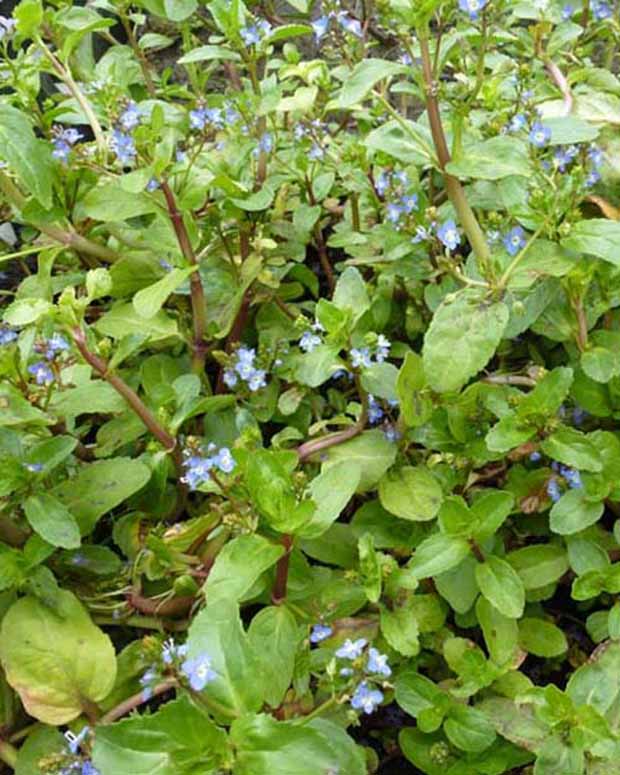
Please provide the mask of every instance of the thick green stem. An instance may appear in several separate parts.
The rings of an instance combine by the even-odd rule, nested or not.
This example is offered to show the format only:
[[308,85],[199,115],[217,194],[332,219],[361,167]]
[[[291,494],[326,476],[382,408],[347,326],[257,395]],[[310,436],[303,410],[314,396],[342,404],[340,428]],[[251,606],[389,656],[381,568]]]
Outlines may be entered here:
[[193,328],[192,359],[192,370],[207,382],[204,371],[207,349],[205,338],[207,325],[206,312],[206,303],[203,285],[198,268],[199,264],[191,243],[182,215],[178,209],[175,197],[168,183],[163,181],[161,187],[165,197],[170,218],[183,256],[190,265],[197,267],[190,277],[190,284]]
[[47,46],[41,38],[37,38],[36,41],[58,76],[66,85],[82,109],[93,131],[100,154],[105,157],[107,147],[104,134],[100,123],[90,103],[74,80],[70,72],[57,58]]
[[9,743],[3,740],[0,740],[0,760],[10,767],[11,769],[15,770],[17,764],[18,752],[16,748]]
[[[89,255],[108,263],[114,263],[119,257],[115,252],[104,246],[94,242],[72,231],[53,224],[47,224],[34,221],[30,224],[57,243],[73,249],[77,252]],[[0,190],[8,202],[18,211],[23,210],[27,203],[27,199],[12,181],[4,172],[0,171]]]
[[433,75],[432,65],[427,38],[420,34],[420,44],[422,59],[422,65],[426,96],[426,106],[434,144],[440,168],[443,174],[445,184],[448,195],[455,209],[476,257],[481,274],[487,277],[491,274],[491,253],[487,241],[467,198],[459,180],[446,172],[446,167],[451,159],[440,115],[438,99],[438,87]]

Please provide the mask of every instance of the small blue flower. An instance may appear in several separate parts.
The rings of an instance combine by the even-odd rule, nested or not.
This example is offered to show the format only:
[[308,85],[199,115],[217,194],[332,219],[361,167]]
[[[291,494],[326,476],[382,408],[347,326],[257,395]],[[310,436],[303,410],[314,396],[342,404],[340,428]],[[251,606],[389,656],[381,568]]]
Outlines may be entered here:
[[354,368],[370,367],[372,363],[370,352],[368,346],[363,348],[352,348],[350,352],[351,366]]
[[350,17],[344,12],[340,12],[337,16],[337,20],[340,25],[345,31],[358,37],[362,37],[362,28],[359,21]]
[[255,392],[267,386],[266,377],[266,372],[260,369],[256,369],[252,374],[247,381],[249,390],[252,392]]
[[577,405],[573,410],[572,415],[574,425],[578,426],[582,425],[584,421],[588,416],[588,412]]
[[415,193],[411,195],[404,195],[401,200],[402,207],[407,214],[409,214],[414,211],[418,209],[418,197]]
[[36,383],[40,385],[49,384],[54,381],[54,374],[46,363],[42,361],[29,365],[27,371],[35,377]]
[[551,477],[547,484],[547,493],[550,499],[555,503],[560,500],[562,494],[556,477]]
[[482,11],[489,0],[459,0],[459,8],[468,14],[471,20],[475,20],[478,18],[480,11]]
[[141,113],[139,107],[135,102],[131,101],[127,106],[119,118],[119,122],[121,126],[125,131],[130,132],[140,124],[141,118]]
[[0,16],[0,41],[7,35],[11,33],[14,29],[17,23],[15,19]]
[[396,225],[400,220],[401,216],[404,212],[404,208],[399,204],[391,202],[386,205],[386,214],[387,220]]
[[323,15],[315,21],[310,24],[314,32],[314,37],[317,42],[327,33],[329,26],[329,16]]
[[594,18],[599,21],[612,17],[612,9],[608,3],[604,2],[600,2],[597,0],[593,0],[591,8]]
[[562,20],[567,21],[571,19],[575,12],[575,9],[572,4],[564,4],[562,11]]
[[116,155],[122,166],[128,166],[132,164],[137,154],[133,138],[130,134],[125,134],[118,129],[114,129],[112,135],[110,146],[112,150]]
[[432,237],[432,233],[433,227],[429,226],[428,228],[421,226],[417,226],[415,235],[411,241],[414,244],[430,240]]
[[442,244],[449,250],[455,250],[460,243],[460,235],[454,221],[453,220],[449,220],[442,224],[438,230],[437,235]]
[[580,472],[576,469],[570,467],[564,466],[560,466],[560,472],[568,484],[571,489],[580,489],[583,487],[583,483],[581,479]]
[[52,141],[54,148],[52,152],[52,156],[64,163],[67,163],[73,145],[84,136],[74,128],[66,128],[59,126],[54,126],[52,130],[54,137]]
[[604,159],[604,155],[602,149],[593,143],[588,150],[587,153],[589,159],[595,168],[595,169],[599,169],[603,165]]
[[49,360],[53,360],[58,353],[69,350],[69,344],[63,336],[55,332],[46,342],[45,357]]
[[343,677],[350,677],[355,674],[354,673],[355,671],[351,668],[347,667],[345,668],[341,668],[339,671],[339,675]]
[[274,145],[273,140],[273,136],[269,132],[265,132],[260,138],[258,144],[258,152],[270,153],[273,149]]
[[364,649],[367,644],[367,639],[361,638],[354,641],[347,639],[335,653],[336,657],[353,660],[361,656]]
[[377,193],[381,196],[385,196],[386,193],[390,185],[390,174],[385,172],[386,171],[381,171],[377,177],[375,181],[375,189]]
[[377,689],[372,689],[365,681],[360,683],[351,699],[351,706],[356,710],[360,710],[367,714],[372,714],[384,699],[383,693]]
[[369,394],[368,399],[368,419],[371,424],[375,424],[379,422],[383,418],[384,414],[383,410],[379,404],[373,396]]
[[314,143],[308,152],[308,158],[312,161],[318,161],[322,160],[325,156],[325,151],[318,143]]
[[578,153],[578,148],[573,145],[562,148],[557,148],[554,154],[554,158],[558,166],[559,172],[564,172],[569,164],[574,160]]
[[199,486],[210,480],[210,471],[214,465],[214,459],[209,457],[205,458],[198,455],[191,455],[182,462],[185,469],[185,473],[182,481],[187,484],[191,490],[195,490]]
[[539,462],[542,458],[541,452],[535,451],[531,453],[529,457],[530,461],[535,462]]
[[381,654],[375,647],[370,647],[368,653],[368,658],[366,666],[366,673],[381,675],[388,677],[391,675],[392,671],[388,664],[388,659],[387,655]]
[[321,642],[325,640],[330,637],[333,633],[333,629],[329,626],[320,624],[315,624],[312,628],[311,633],[309,637],[310,642],[316,644]]
[[64,737],[67,742],[69,750],[72,754],[76,755],[79,751],[82,744],[90,732],[89,726],[84,726],[76,736],[72,731],[69,730],[64,733]]
[[236,466],[236,462],[232,456],[230,449],[226,447],[222,447],[219,451],[216,457],[216,464],[220,471],[227,474],[232,472]]
[[526,236],[522,226],[516,226],[505,235],[503,239],[503,243],[507,251],[511,256],[515,256],[526,244]]
[[311,331],[306,331],[300,339],[299,343],[299,347],[305,352],[311,352],[318,346],[322,343],[321,337]]
[[551,129],[543,125],[541,122],[537,121],[532,126],[529,135],[529,139],[530,143],[539,148],[545,147],[551,139]]
[[376,357],[377,362],[381,363],[385,361],[389,355],[389,351],[391,347],[391,342],[382,334],[377,337],[376,353],[375,357]]
[[183,674],[188,678],[191,688],[195,691],[202,691],[208,683],[214,680],[217,676],[216,672],[211,668],[211,661],[207,654],[203,654],[197,657],[185,660],[181,667]]
[[0,326],[0,346],[5,346],[11,343],[17,339],[18,335],[15,331],[5,326]]
[[401,434],[394,425],[388,425],[384,427],[384,435],[387,440],[392,443],[399,441],[401,437]]
[[587,187],[592,187],[601,180],[601,176],[599,172],[595,170],[588,173],[586,178],[585,183]]
[[89,761],[86,761],[82,763],[81,775],[100,775],[100,771]]
[[258,27],[255,25],[251,25],[241,29],[240,34],[246,46],[256,45],[260,42],[261,38]]
[[223,380],[225,385],[231,389],[235,387],[238,383],[238,379],[237,375],[233,369],[226,369],[223,374]]
[[151,178],[146,185],[146,191],[151,192],[153,192],[159,189],[160,185],[156,178]]
[[520,113],[512,117],[508,125],[508,131],[513,132],[517,132],[522,130],[526,128],[527,124],[527,119],[525,115]]

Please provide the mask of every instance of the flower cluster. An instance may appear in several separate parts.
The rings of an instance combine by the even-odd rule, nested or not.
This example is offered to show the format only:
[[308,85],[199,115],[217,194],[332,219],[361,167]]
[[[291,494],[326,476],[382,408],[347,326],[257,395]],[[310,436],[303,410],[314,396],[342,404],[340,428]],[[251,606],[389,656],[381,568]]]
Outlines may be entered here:
[[312,628],[309,638],[310,642],[314,644],[317,644],[325,640],[333,635],[333,629],[328,625],[319,624],[315,624]]
[[315,40],[318,42],[328,33],[331,20],[334,20],[344,31],[357,37],[362,37],[363,33],[361,23],[344,11],[333,11],[323,15],[311,23],[314,32]]
[[353,368],[369,368],[373,363],[373,357],[377,363],[382,363],[387,359],[391,347],[391,343],[384,335],[380,334],[377,338],[373,354],[370,347],[352,348],[349,353],[350,363]]
[[123,167],[130,166],[133,162],[137,154],[134,139],[132,133],[140,124],[142,115],[139,107],[136,103],[132,101],[126,107],[119,117],[117,127],[113,130],[110,146],[112,150],[116,155],[118,160]]
[[368,644],[366,639],[361,638],[354,640],[348,639],[335,651],[335,657],[355,663],[352,668],[348,666],[341,668],[340,675],[348,678],[355,674],[354,667],[358,668],[363,675],[363,679],[357,686],[351,698],[350,702],[353,709],[362,711],[367,714],[371,714],[383,700],[384,694],[370,681],[377,681],[391,676],[392,671],[388,663],[388,658],[372,646],[366,649]]
[[546,490],[550,499],[555,503],[560,499],[563,493],[560,485],[562,480],[571,489],[581,489],[583,484],[579,470],[558,463],[554,461],[550,467],[560,476],[554,475],[548,481]]
[[299,341],[299,347],[305,352],[312,352],[315,348],[323,343],[320,333],[323,333],[325,329],[319,322],[315,322],[310,327],[301,337]]
[[232,366],[224,370],[223,380],[227,387],[234,388],[240,380],[244,381],[251,392],[255,392],[266,386],[266,371],[255,367],[256,349],[240,346],[235,353],[234,360]]
[[310,148],[306,155],[312,161],[318,161],[324,158],[325,154],[325,139],[329,133],[327,125],[319,119],[315,119],[307,123],[300,122],[296,125],[293,133],[296,140],[300,141],[308,138],[312,143]]
[[183,462],[185,473],[182,481],[188,485],[190,490],[194,490],[211,479],[211,471],[216,469],[223,473],[228,474],[234,470],[236,463],[230,451],[227,447],[222,447],[218,451],[216,445],[210,443],[207,448],[207,456],[202,455],[192,451],[185,450],[184,453],[185,458]]
[[66,128],[59,125],[55,125],[52,130],[53,136],[52,143],[54,147],[52,154],[53,157],[59,160],[64,164],[68,162],[73,146],[81,139],[83,139],[83,135],[74,128]]
[[64,732],[64,737],[67,742],[67,755],[73,757],[72,761],[64,766],[59,770],[58,775],[100,775],[99,771],[92,763],[89,759],[84,757],[83,753],[83,745],[87,739],[91,732],[90,727],[85,726],[77,735],[70,731]]
[[236,109],[230,105],[226,105],[221,108],[215,107],[209,108],[203,103],[199,103],[196,108],[190,111],[189,116],[190,127],[195,130],[202,131],[206,129],[219,130],[236,123],[240,119],[240,115]]
[[44,360],[38,361],[28,367],[27,372],[34,376],[37,384],[42,385],[47,385],[53,382],[55,378],[54,373],[50,365],[54,363],[61,354],[69,349],[69,343],[59,334],[55,332],[51,337],[36,345],[35,349],[44,356]]
[[374,184],[376,193],[386,201],[386,219],[398,229],[404,224],[409,216],[418,210],[419,204],[418,195],[410,191],[410,183],[406,171],[382,171],[377,177]]

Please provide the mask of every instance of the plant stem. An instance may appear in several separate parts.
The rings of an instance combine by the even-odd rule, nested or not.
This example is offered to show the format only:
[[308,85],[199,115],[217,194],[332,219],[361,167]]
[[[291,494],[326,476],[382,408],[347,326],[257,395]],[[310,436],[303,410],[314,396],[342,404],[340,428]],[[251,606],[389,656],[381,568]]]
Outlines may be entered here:
[[133,389],[118,376],[110,372],[106,361],[89,350],[86,343],[84,332],[79,328],[73,328],[72,333],[73,339],[84,360],[124,398],[134,412],[139,416],[143,423],[168,452],[173,454],[178,468],[182,461],[178,453],[176,439],[163,428],[155,417]]
[[143,50],[140,46],[136,38],[130,22],[125,13],[123,11],[120,15],[121,22],[125,31],[129,43],[140,65],[147,90],[150,96],[155,96],[156,92],[155,86],[152,77],[148,60]]
[[199,271],[199,264],[192,246],[182,215],[178,209],[175,197],[168,183],[165,181],[160,184],[166,200],[169,215],[183,256],[190,265],[197,267],[190,277],[190,284],[193,328],[192,361],[192,370],[208,383],[204,372],[207,349],[205,338],[207,325],[206,316],[206,303],[204,291]]
[[337,700],[336,696],[332,696],[332,697],[315,708],[313,711],[297,720],[297,722],[301,725],[305,724],[323,714],[327,710],[336,704]]
[[18,752],[16,748],[8,742],[0,739],[0,760],[10,767],[11,769],[15,770],[17,764]]
[[272,602],[276,605],[280,605],[286,598],[290,555],[293,545],[293,540],[292,536],[288,534],[283,534],[281,540],[286,552],[278,561],[276,568],[276,578],[272,593]]
[[73,78],[70,72],[58,59],[47,46],[41,38],[37,37],[35,40],[52,66],[59,77],[66,85],[82,109],[93,131],[100,154],[105,157],[107,147],[102,127],[89,102]]
[[100,720],[100,724],[109,724],[121,718],[151,699],[178,687],[178,683],[176,679],[172,678],[164,681],[156,686],[149,692],[149,696],[146,698],[143,691],[133,695],[106,713]]
[[[45,224],[34,221],[30,224],[55,241],[78,252],[93,256],[107,263],[112,263],[119,258],[118,254],[106,247],[92,241],[76,233],[52,224]],[[0,170],[0,190],[11,205],[20,211],[24,209],[27,203],[27,199],[8,176]]]
[[441,119],[437,95],[438,87],[433,75],[432,66],[428,43],[428,38],[421,34],[419,40],[422,58],[422,65],[426,96],[426,106],[434,144],[440,168],[443,174],[445,184],[448,195],[456,211],[476,257],[481,274],[487,278],[491,273],[491,253],[484,234],[470,205],[459,180],[446,172],[446,166],[451,160]]
[[532,245],[539,237],[546,225],[547,221],[545,221],[530,238],[518,254],[513,259],[502,275],[496,287],[497,291],[501,293],[504,291],[512,275],[529,250]]

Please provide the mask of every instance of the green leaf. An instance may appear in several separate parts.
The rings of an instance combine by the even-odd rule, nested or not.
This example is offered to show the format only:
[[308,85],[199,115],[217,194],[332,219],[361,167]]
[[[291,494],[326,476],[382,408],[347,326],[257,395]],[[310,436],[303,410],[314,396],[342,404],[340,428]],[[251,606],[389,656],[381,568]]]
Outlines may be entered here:
[[451,743],[461,750],[475,753],[484,751],[492,745],[496,736],[495,729],[485,714],[476,708],[462,705],[455,705],[450,711],[448,717],[444,723],[444,730]]
[[568,145],[578,143],[585,143],[595,141],[599,134],[599,128],[576,116],[569,115],[546,118],[542,121],[543,125],[551,130],[551,138],[549,143],[551,146],[562,145]]
[[339,108],[344,109],[352,107],[363,100],[376,84],[380,81],[398,74],[404,74],[408,73],[408,68],[400,64],[382,59],[367,58],[358,63],[344,83],[337,103]]
[[197,0],[164,0],[164,6],[166,17],[172,21],[179,22],[183,21],[191,16],[197,10],[198,6]]
[[398,674],[395,683],[395,698],[399,706],[415,719],[424,711],[441,705],[446,694],[432,681],[418,672],[412,667],[408,667]]
[[15,768],[15,775],[40,775],[41,771],[39,763],[42,759],[56,753],[61,754],[66,748],[66,740],[58,729],[49,726],[37,725],[28,736],[19,750],[17,764]]
[[363,752],[346,733],[341,726],[324,719],[315,719],[303,725],[290,721],[277,721],[269,715],[246,716],[234,722],[231,728],[231,740],[237,752],[234,775],[274,775],[278,774],[297,775],[317,775],[321,773],[337,773],[341,775],[365,775],[367,771]]
[[120,457],[112,459],[99,461],[83,466],[74,477],[69,479],[53,488],[51,492],[75,517],[83,535],[91,532],[99,518],[142,488],[150,480],[151,473],[148,467],[140,461]]
[[[54,170],[50,147],[47,143],[35,137],[30,122],[22,112],[4,102],[0,107],[0,160],[4,160],[18,177],[25,187],[40,203],[44,208],[49,209],[52,205],[52,185],[54,177]],[[40,3],[28,3],[29,8],[40,9]],[[23,19],[26,9],[22,6]],[[33,21],[34,26],[39,22]]]
[[83,414],[114,414],[122,412],[128,408],[126,402],[110,384],[101,380],[86,383],[73,388],[69,388],[61,392],[54,393],[50,402],[50,407],[59,417],[68,418],[73,418]]
[[432,138],[427,127],[402,118],[402,123],[398,121],[389,121],[376,128],[368,134],[363,142],[370,150],[379,151],[389,155],[404,163],[413,163],[420,166],[432,164],[435,154]]
[[572,489],[565,492],[560,499],[553,506],[550,512],[550,527],[553,532],[562,535],[572,535],[596,523],[603,514],[604,506],[603,502],[594,502],[587,500],[584,491],[580,489]]
[[151,285],[137,292],[133,298],[133,306],[138,315],[143,318],[150,319],[154,317],[159,311],[168,298],[186,279],[194,270],[193,266],[183,269],[173,269],[166,274],[162,279]]
[[309,491],[316,508],[310,520],[296,532],[303,538],[316,538],[322,535],[335,521],[354,495],[358,488],[360,480],[360,470],[356,465],[346,461],[342,461],[330,467],[326,468],[316,477],[312,480],[309,486]]
[[361,378],[362,387],[371,395],[377,398],[382,398],[389,401],[396,400],[397,396],[396,386],[399,373],[397,367],[390,363],[385,362],[381,363],[374,363],[368,368],[364,369]]
[[506,559],[518,573],[526,590],[536,589],[547,586],[556,582],[565,574],[569,567],[568,557],[565,549],[557,544],[537,544],[519,549],[507,555]]
[[208,683],[208,691],[203,692],[203,700],[216,718],[225,720],[258,711],[264,700],[264,682],[261,675],[259,659],[242,626],[237,605],[226,599],[214,605],[208,604],[193,620],[188,632],[188,658],[194,658],[204,654],[208,655],[217,677]]
[[596,256],[616,266],[620,266],[620,254],[616,248],[620,239],[620,222],[603,219],[581,220],[573,225],[569,236],[562,241],[562,246],[580,253]]
[[360,480],[357,490],[359,494],[372,489],[395,460],[397,449],[395,445],[387,440],[382,430],[370,430],[363,433],[351,440],[330,448],[327,452],[327,460],[323,465],[322,470],[326,470],[343,461],[348,461],[349,464],[358,468],[360,472]]
[[274,198],[274,192],[269,186],[265,185],[262,189],[250,194],[244,198],[231,198],[231,201],[240,209],[249,212],[258,212],[267,209],[271,204]]
[[419,628],[411,603],[404,604],[390,608],[381,605],[380,612],[380,623],[381,633],[391,647],[404,656],[412,657],[417,655],[420,650],[418,637]]
[[0,384],[0,427],[12,427],[29,424],[40,425],[45,425],[51,422],[44,413],[30,404],[18,389],[8,384]]
[[301,356],[297,364],[296,372],[295,376],[300,383],[314,388],[319,386],[331,377],[333,373],[342,367],[342,363],[338,358],[338,347],[326,344],[321,344],[308,353]]
[[85,195],[79,207],[81,217],[86,217],[101,221],[122,221],[132,218],[156,212],[157,208],[155,201],[151,196],[145,193],[132,193],[124,189],[119,182],[112,182],[93,188]]
[[241,58],[239,54],[223,46],[215,45],[205,45],[194,49],[177,60],[177,64],[188,64],[201,61],[239,61]]
[[311,26],[304,24],[289,24],[276,27],[266,38],[269,43],[288,39],[294,37],[312,34],[313,30]]
[[114,306],[94,323],[94,328],[101,334],[119,340],[123,339],[127,334],[144,334],[148,336],[149,343],[159,342],[168,339],[177,337],[179,333],[178,324],[175,319],[162,310],[153,317],[148,320],[138,315],[131,302],[119,304]]
[[336,285],[333,297],[333,302],[337,308],[349,311],[353,323],[357,321],[370,307],[370,301],[365,281],[359,271],[354,267],[347,267],[340,276]]
[[569,678],[566,689],[566,693],[577,706],[588,704],[603,715],[608,713],[618,701],[620,694],[620,642],[612,641],[605,644],[605,648],[597,649],[589,661],[577,668]]
[[565,653],[568,649],[568,644],[565,635],[557,626],[550,622],[542,619],[525,617],[518,622],[519,633],[519,642],[522,649],[536,656],[547,658],[557,657]]
[[391,513],[404,519],[415,521],[427,521],[435,518],[440,508],[443,497],[441,487],[437,480],[425,466],[404,466],[397,469],[390,469],[379,482],[379,495],[382,506]]
[[253,502],[258,511],[275,530],[288,533],[296,531],[310,518],[314,510],[314,503],[307,501],[304,508],[299,509],[290,471],[287,465],[291,458],[291,454],[262,449],[255,452],[248,457],[246,469],[246,484]]
[[501,613],[510,618],[516,619],[522,616],[525,603],[525,594],[522,581],[514,569],[504,559],[491,555],[486,558],[485,562],[476,565],[476,579],[482,594]]
[[509,318],[508,307],[502,302],[487,302],[478,291],[466,289],[456,293],[450,300],[445,299],[438,308],[425,335],[423,353],[424,370],[429,384],[438,392],[456,391],[483,368],[495,353]]
[[501,665],[512,662],[517,652],[519,641],[519,631],[516,620],[505,616],[501,613],[485,598],[480,596],[476,602],[476,615],[484,636],[486,646],[490,656],[496,664]]
[[446,166],[448,173],[456,177],[489,180],[497,180],[514,175],[528,177],[532,172],[526,147],[524,143],[512,137],[498,136],[464,148],[461,158],[449,162]]
[[199,772],[204,774],[215,773],[227,755],[227,737],[225,731],[217,727],[205,712],[186,695],[165,704],[154,714],[136,715],[113,724],[98,726],[93,751],[93,763],[102,775],[154,775],[193,775]]
[[568,466],[587,471],[600,472],[603,468],[600,454],[595,446],[586,435],[573,428],[562,426],[541,443],[541,450],[551,458]]
[[36,495],[32,495],[25,501],[23,506],[26,517],[32,529],[51,545],[68,549],[76,548],[81,544],[80,530],[74,517],[58,499],[47,493],[43,493]]
[[417,547],[407,567],[420,579],[437,575],[445,572],[456,566],[468,555],[470,550],[468,542],[465,538],[440,534],[435,534],[421,542]]
[[293,679],[296,654],[302,636],[294,616],[284,605],[263,608],[253,619],[248,630],[248,638],[261,664],[261,673],[264,677],[265,693],[265,701],[274,708],[280,705]]
[[42,22],[43,18],[43,9],[41,0],[21,0],[15,9],[14,16],[17,22],[17,31],[25,37],[30,37],[36,33]]
[[34,598],[24,597],[12,605],[2,621],[0,648],[0,658],[9,683],[20,696],[26,710],[33,717],[46,723],[58,725],[67,723],[84,712],[85,703],[102,701],[113,687],[116,673],[116,659],[111,640],[93,624],[88,613],[74,595],[68,591],[58,590],[55,612]]
[[243,600],[245,596],[264,572],[277,562],[284,552],[283,546],[275,544],[259,535],[251,534],[236,537],[224,546],[217,556],[204,587],[206,598],[209,605],[228,600],[235,603]]
[[36,298],[28,298],[24,299],[19,299],[11,303],[4,312],[3,317],[3,321],[11,326],[20,327],[33,323],[48,313],[52,309],[52,305],[44,299]]
[[429,420],[432,412],[432,403],[429,397],[423,393],[426,383],[422,358],[417,353],[407,352],[399,373],[396,385],[396,390],[402,416],[409,427],[417,427]]

